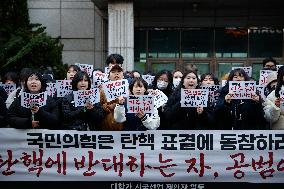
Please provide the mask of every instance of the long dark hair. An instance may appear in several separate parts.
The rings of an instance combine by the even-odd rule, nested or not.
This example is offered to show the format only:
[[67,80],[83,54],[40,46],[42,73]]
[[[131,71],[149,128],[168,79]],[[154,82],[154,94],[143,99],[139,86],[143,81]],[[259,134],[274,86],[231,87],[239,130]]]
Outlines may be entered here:
[[88,82],[88,86],[87,90],[89,90],[91,87],[91,82],[90,78],[87,73],[83,71],[80,71],[76,73],[72,81],[71,80],[72,89],[73,91],[77,91],[78,90],[77,86],[78,82],[83,80],[83,79],[85,76]]
[[231,70],[230,74],[229,75],[225,86],[223,88],[222,86],[221,93],[228,93],[229,91],[229,81],[232,81],[234,76],[239,75],[244,77],[244,81],[250,81],[250,77],[247,74],[243,69],[237,68],[238,69]]
[[166,89],[162,91],[167,95],[167,96],[171,94],[173,90],[173,77],[171,72],[167,70],[161,70],[163,71],[159,71],[156,75],[153,81],[152,86],[153,89],[158,89],[157,86],[157,82],[160,76],[164,74],[166,74],[168,78],[168,85]]
[[[229,73],[228,80],[226,81],[232,81],[234,76],[239,75],[244,77],[244,81],[250,81],[250,78],[247,74],[243,69],[238,68],[238,69],[231,70],[230,75]],[[226,83],[226,85],[229,85],[229,82]]]
[[278,99],[280,97],[279,90],[280,92],[281,88],[284,84],[283,78],[284,74],[284,66],[281,66],[278,71],[277,76],[277,84],[275,90],[275,95]]
[[29,78],[30,77],[34,75],[38,78],[41,83],[41,90],[40,88],[39,93],[46,91],[46,89],[47,85],[45,80],[42,76],[40,72],[36,71],[32,71],[28,76],[25,81],[25,91],[29,93],[30,93],[30,91],[27,86],[27,82]]

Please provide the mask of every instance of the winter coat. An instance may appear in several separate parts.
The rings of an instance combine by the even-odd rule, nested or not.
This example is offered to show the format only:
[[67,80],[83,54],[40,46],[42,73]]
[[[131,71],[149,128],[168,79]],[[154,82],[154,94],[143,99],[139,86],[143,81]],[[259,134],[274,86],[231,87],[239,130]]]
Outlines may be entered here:
[[240,99],[232,99],[230,103],[225,102],[225,97],[229,92],[229,85],[225,85],[220,91],[220,94],[214,111],[216,122],[218,129],[223,130],[249,130],[266,129],[266,121],[264,117],[264,113],[263,108],[261,102],[256,102],[250,99],[238,100]]
[[181,89],[177,88],[169,98],[164,109],[164,114],[170,126],[166,129],[173,130],[185,130],[204,129],[208,127],[209,127],[209,113],[205,107],[204,110],[202,114],[198,114],[197,112],[197,108],[195,107],[181,107]]
[[[164,110],[164,106],[166,105],[164,105],[158,108],[158,114],[160,118],[160,126],[156,129],[161,130],[167,130],[170,126],[170,125],[166,117],[165,118]],[[172,87],[162,90],[158,89],[157,86],[155,86],[151,84],[150,86],[149,84],[149,89],[157,90],[155,89],[157,89],[163,92],[167,97],[171,96],[174,90],[173,91]],[[171,85],[173,84],[168,84]]]
[[126,113],[126,109],[124,105],[119,105],[117,104],[114,110],[114,118],[116,122],[120,123],[124,123],[124,127],[123,130],[132,131],[144,131],[148,129],[150,130],[154,130],[158,128],[160,124],[160,120],[157,109],[155,109],[153,114],[145,114],[141,119],[138,117],[133,113]]
[[[275,100],[277,99],[275,95],[275,90],[268,95],[264,103],[264,108],[265,116],[266,120],[270,123],[270,128],[276,130],[280,129],[284,129],[284,110],[282,110],[278,107],[275,104]],[[284,90],[284,86],[282,86],[281,90]]]
[[100,103],[93,104],[94,108],[90,110],[89,110],[83,107],[75,107],[74,96],[73,92],[63,98],[62,101],[63,122],[63,128],[69,130],[77,130],[81,131],[94,130],[98,130],[98,126],[104,117],[105,115],[104,111]]
[[7,125],[6,118],[7,114],[7,110],[4,99],[0,96],[0,128],[2,127],[6,127]]
[[6,101],[6,107],[9,108],[15,99],[16,98],[20,96],[22,91],[24,90],[20,88],[17,88],[17,89],[10,93]]
[[105,94],[102,89],[101,91],[100,89],[100,102],[102,105],[105,112],[105,116],[101,123],[100,124],[100,129],[103,131],[119,131],[123,129],[123,123],[116,122],[114,118],[114,109],[111,109],[110,106],[113,103],[118,103],[118,99],[114,100],[110,102],[107,102],[107,99]]
[[[8,111],[8,123],[11,127],[21,129],[31,129],[32,127],[32,114],[30,109],[22,107],[21,104],[21,98],[17,96],[9,108]],[[59,111],[56,102],[52,98],[48,96],[47,101],[45,106],[40,107],[38,112],[34,114],[34,119],[35,121],[39,121],[39,127],[36,127],[36,129],[59,129],[58,127]]]
[[4,88],[0,86],[0,96],[4,102],[5,102],[5,101],[7,98],[7,94]]

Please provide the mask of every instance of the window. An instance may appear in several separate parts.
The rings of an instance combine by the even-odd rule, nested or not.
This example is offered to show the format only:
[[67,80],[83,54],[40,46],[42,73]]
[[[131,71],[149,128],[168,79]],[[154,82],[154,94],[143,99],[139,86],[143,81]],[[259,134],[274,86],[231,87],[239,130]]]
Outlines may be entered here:
[[156,62],[151,64],[152,70],[152,72],[156,74],[158,72],[162,70],[167,70],[171,72],[174,70],[175,70],[175,62]]
[[262,28],[253,28],[251,29],[250,30],[250,42],[249,40],[250,46],[250,57],[270,57],[268,56],[277,57],[282,57],[282,53],[283,35],[283,31],[282,29]]
[[252,78],[256,81],[258,82],[259,80],[260,71],[263,67],[262,63],[253,63],[252,66]]
[[216,29],[216,39],[215,43],[216,47],[216,57],[219,58],[246,58],[247,56],[247,42],[248,36],[247,29],[239,28],[225,28],[223,29]]
[[241,67],[245,64],[241,63],[237,63],[233,62],[235,63],[221,62],[223,63],[218,63],[218,77],[221,81],[221,76],[222,78],[225,74],[229,73],[232,69],[232,67]]
[[150,30],[149,33],[149,58],[178,58],[179,56],[179,31],[175,30]]
[[214,34],[213,30],[196,28],[192,28],[192,29],[182,31],[181,39],[182,53],[182,57],[185,58],[206,58],[211,57],[212,53],[213,45],[213,36]]
[[209,73],[210,72],[210,68],[209,63],[201,62],[203,63],[196,62],[194,63],[185,63],[185,71],[193,65],[194,67],[195,65],[198,71],[197,72],[197,73],[199,76],[205,73]]

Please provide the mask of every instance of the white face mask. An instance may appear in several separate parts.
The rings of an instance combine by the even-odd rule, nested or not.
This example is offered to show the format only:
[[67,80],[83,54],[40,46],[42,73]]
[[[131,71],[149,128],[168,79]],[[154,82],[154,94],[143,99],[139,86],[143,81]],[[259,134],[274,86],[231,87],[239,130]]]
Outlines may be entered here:
[[163,90],[167,88],[168,84],[168,82],[162,81],[158,81],[157,84],[157,88],[161,90]]
[[173,83],[175,89],[180,83],[181,79],[182,78],[173,78]]

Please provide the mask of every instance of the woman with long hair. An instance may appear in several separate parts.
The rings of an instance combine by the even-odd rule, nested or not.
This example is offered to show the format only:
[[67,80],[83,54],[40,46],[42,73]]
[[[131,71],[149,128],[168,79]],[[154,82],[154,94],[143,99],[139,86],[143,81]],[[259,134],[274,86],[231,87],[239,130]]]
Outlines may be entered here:
[[208,117],[208,113],[205,108],[201,107],[181,107],[181,90],[184,89],[198,89],[199,87],[199,81],[198,76],[195,71],[189,70],[183,76],[179,85],[169,98],[164,109],[164,113],[167,120],[170,124],[169,124],[167,129],[172,130],[184,130],[203,129],[208,127],[209,121]]
[[250,81],[249,77],[243,69],[235,69],[230,72],[226,85],[220,90],[220,94],[217,103],[215,107],[215,116],[218,129],[225,130],[233,130],[266,129],[266,122],[264,118],[264,113],[260,99],[260,98],[256,93],[252,99],[232,99],[229,93],[229,81]]
[[104,112],[102,107],[100,103],[92,104],[88,101],[84,107],[75,107],[74,96],[73,91],[84,90],[90,90],[91,88],[91,82],[90,78],[87,73],[82,71],[78,71],[74,76],[71,83],[72,87],[72,93],[64,97],[62,101],[62,109],[64,121],[63,122],[63,128],[66,129],[83,131],[92,130],[98,130],[97,126],[104,117]]
[[283,91],[284,89],[284,66],[283,66],[279,68],[277,76],[277,82],[275,90],[272,91],[267,97],[265,103],[264,101],[265,106],[264,108],[265,116],[266,120],[270,123],[270,128],[273,129],[284,129],[284,110],[279,106],[281,106],[280,91]]

